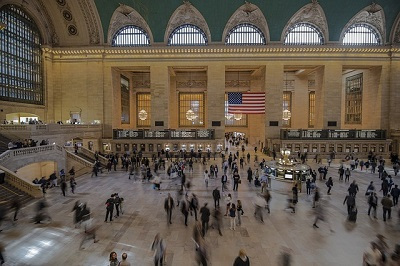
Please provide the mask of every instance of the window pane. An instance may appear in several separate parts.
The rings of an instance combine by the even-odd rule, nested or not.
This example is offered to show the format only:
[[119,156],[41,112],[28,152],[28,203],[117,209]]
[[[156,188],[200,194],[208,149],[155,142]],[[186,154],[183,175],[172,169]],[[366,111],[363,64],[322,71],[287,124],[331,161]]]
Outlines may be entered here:
[[184,93],[180,92],[179,95],[179,126],[185,127],[186,126],[204,126],[205,109],[204,108],[204,93]]
[[320,31],[319,29],[312,25],[307,23],[299,23],[289,28],[286,34],[284,42],[285,45],[320,45],[324,44],[324,40],[323,35]]
[[43,105],[44,101],[44,92],[42,79],[42,66],[41,39],[39,29],[33,20],[20,8],[14,5],[6,5],[0,9],[0,21],[4,22],[8,27],[0,31],[0,60],[1,64],[0,73],[0,100]]
[[309,112],[308,123],[308,127],[309,127],[313,128],[315,125],[315,91],[310,91],[309,94]]
[[178,27],[173,31],[169,37],[168,41],[168,45],[173,46],[181,46],[190,45],[188,46],[194,45],[192,46],[199,45],[207,45],[208,41],[206,36],[204,32],[198,27],[194,25],[189,24],[185,24]]
[[130,26],[126,26],[120,29],[114,36],[112,42],[112,46],[119,47],[130,47],[145,46],[149,46],[150,44],[150,40],[148,34],[144,30],[139,27],[131,25]]
[[137,126],[140,127],[150,127],[151,125],[151,93],[137,93],[137,111],[136,109],[137,115]]
[[363,78],[363,74],[361,73],[356,75],[346,78],[346,83],[345,102],[346,106],[345,107],[345,124],[361,124],[362,120],[362,100]]
[[225,42],[226,45],[265,45],[266,41],[264,36],[260,29],[255,26],[251,24],[239,24],[230,30],[230,31],[227,35]]
[[381,39],[378,33],[375,29],[370,26],[366,24],[357,24],[350,26],[346,31],[343,40],[343,44],[346,45],[380,45],[381,43]]

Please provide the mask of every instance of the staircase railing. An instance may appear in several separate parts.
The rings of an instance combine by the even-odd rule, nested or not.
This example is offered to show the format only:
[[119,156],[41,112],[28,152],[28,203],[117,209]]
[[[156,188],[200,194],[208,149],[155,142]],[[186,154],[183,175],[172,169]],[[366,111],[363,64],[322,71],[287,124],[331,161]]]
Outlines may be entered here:
[[[95,157],[95,152],[92,151],[83,147],[81,147],[79,148],[79,152],[80,152],[85,155],[89,157],[94,159]],[[108,159],[100,155],[98,155],[99,160],[101,164],[106,165],[107,165],[108,161]]]
[[0,155],[0,165],[4,165],[7,161],[11,159],[33,154],[38,154],[51,151],[57,151],[62,153],[64,149],[60,146],[53,144],[54,145],[49,145],[33,147],[17,149],[8,150]]
[[43,195],[39,184],[34,184],[24,178],[18,176],[18,175],[4,167],[0,165],[0,169],[5,172],[5,181],[9,184],[35,198],[39,198]]

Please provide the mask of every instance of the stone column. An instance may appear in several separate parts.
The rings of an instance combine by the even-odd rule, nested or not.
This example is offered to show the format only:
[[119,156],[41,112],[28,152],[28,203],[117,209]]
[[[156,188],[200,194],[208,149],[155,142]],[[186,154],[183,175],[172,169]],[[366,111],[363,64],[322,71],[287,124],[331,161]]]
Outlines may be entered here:
[[[216,62],[208,66],[207,88],[206,101],[206,114],[207,120],[206,127],[209,129],[215,129],[215,140],[221,140],[222,145],[225,133],[225,74],[225,65]],[[222,126],[212,126],[212,121],[220,121]],[[214,151],[217,147],[213,147]]]
[[170,127],[169,114],[169,80],[168,67],[164,65],[160,64],[150,66],[151,95],[151,106],[152,110],[151,121],[151,128],[155,130],[155,121],[164,121],[164,128]]
[[[270,65],[266,65],[265,72],[265,79],[266,101],[265,129],[265,138],[267,139],[266,146],[272,150],[274,144],[278,144],[280,141],[280,131],[282,124],[282,107],[283,95],[284,67],[283,63],[275,62]],[[279,126],[270,126],[270,122],[274,123],[277,122]]]
[[[342,101],[341,103],[343,89],[342,84],[342,65],[336,62],[332,63],[326,63],[324,68],[324,72],[323,76],[320,75],[322,74],[319,70],[318,72],[321,73],[317,79],[322,78],[322,84],[319,97],[317,97],[320,102],[319,115],[316,128],[327,128],[328,124],[328,121],[337,121],[337,127],[335,128],[340,128],[341,124],[342,117],[341,113]],[[336,127],[329,127],[333,129]]]

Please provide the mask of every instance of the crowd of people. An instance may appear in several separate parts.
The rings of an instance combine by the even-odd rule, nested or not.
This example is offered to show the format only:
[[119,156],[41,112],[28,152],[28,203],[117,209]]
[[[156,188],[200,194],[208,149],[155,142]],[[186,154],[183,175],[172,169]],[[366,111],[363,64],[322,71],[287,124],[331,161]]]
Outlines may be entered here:
[[[29,139],[26,139],[22,140],[10,141],[8,144],[8,148],[9,150],[16,149],[25,148],[34,147],[38,146],[38,140]],[[39,144],[39,146],[49,145],[49,141],[47,140],[42,140]]]

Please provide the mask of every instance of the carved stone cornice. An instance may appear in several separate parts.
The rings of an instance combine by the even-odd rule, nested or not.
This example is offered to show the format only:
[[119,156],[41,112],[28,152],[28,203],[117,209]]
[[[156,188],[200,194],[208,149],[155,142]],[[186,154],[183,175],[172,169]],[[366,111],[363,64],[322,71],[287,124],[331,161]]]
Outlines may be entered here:
[[182,81],[176,81],[176,87],[177,89],[188,88],[206,88],[207,86],[207,80],[186,80]]
[[154,42],[151,30],[149,26],[142,16],[135,10],[131,7],[120,3],[120,6],[114,12],[110,21],[110,23],[107,37],[107,41],[111,44],[113,37],[118,30],[125,26],[132,25],[142,28],[148,34],[150,39],[150,43]]
[[323,34],[325,43],[328,41],[329,36],[328,25],[325,14],[322,8],[316,0],[311,3],[306,5],[296,12],[288,22],[283,30],[281,40],[284,41],[287,31],[290,27],[298,23],[309,23],[317,27],[321,32]]
[[132,84],[133,88],[149,88],[151,87],[151,83],[150,80],[143,80],[141,81],[133,80]]
[[208,25],[206,21],[200,12],[188,1],[184,1],[184,3],[175,10],[170,19],[166,28],[164,40],[166,44],[170,35],[173,31],[175,29],[179,26],[186,24],[191,24],[196,26],[200,28],[206,35],[209,42],[211,41],[211,34]]
[[394,25],[392,29],[392,42],[395,43],[400,44],[400,12],[396,19]]
[[96,19],[96,11],[97,13],[96,7],[91,4],[94,3],[90,0],[81,0],[79,1],[78,1],[81,11],[85,20],[89,35],[89,43],[92,44],[100,44],[100,33],[99,29],[101,28],[99,24],[101,23]]
[[55,46],[59,45],[59,38],[55,30],[55,28],[52,20],[51,17],[48,12],[46,6],[43,2],[43,0],[37,0],[37,3],[36,1],[32,1],[32,2],[35,6],[35,8],[40,14],[43,19],[44,17],[44,26],[46,31],[50,36],[49,44]]
[[374,3],[366,7],[354,16],[344,27],[340,37],[340,41],[342,41],[344,37],[344,35],[347,29],[352,25],[359,23],[365,23],[370,25],[374,27],[378,32],[381,38],[382,45],[386,43],[386,25],[384,12],[382,7],[381,7],[377,4]]
[[222,40],[226,40],[227,35],[232,28],[240,24],[247,23],[255,25],[257,27],[262,31],[267,42],[270,40],[269,35],[269,30],[267,22],[264,15],[260,9],[256,5],[246,2],[244,5],[240,6],[230,18],[227,23],[225,27],[223,32],[223,36]]
[[228,80],[230,81],[225,81],[225,88],[250,88],[251,86],[251,81],[249,80]]

